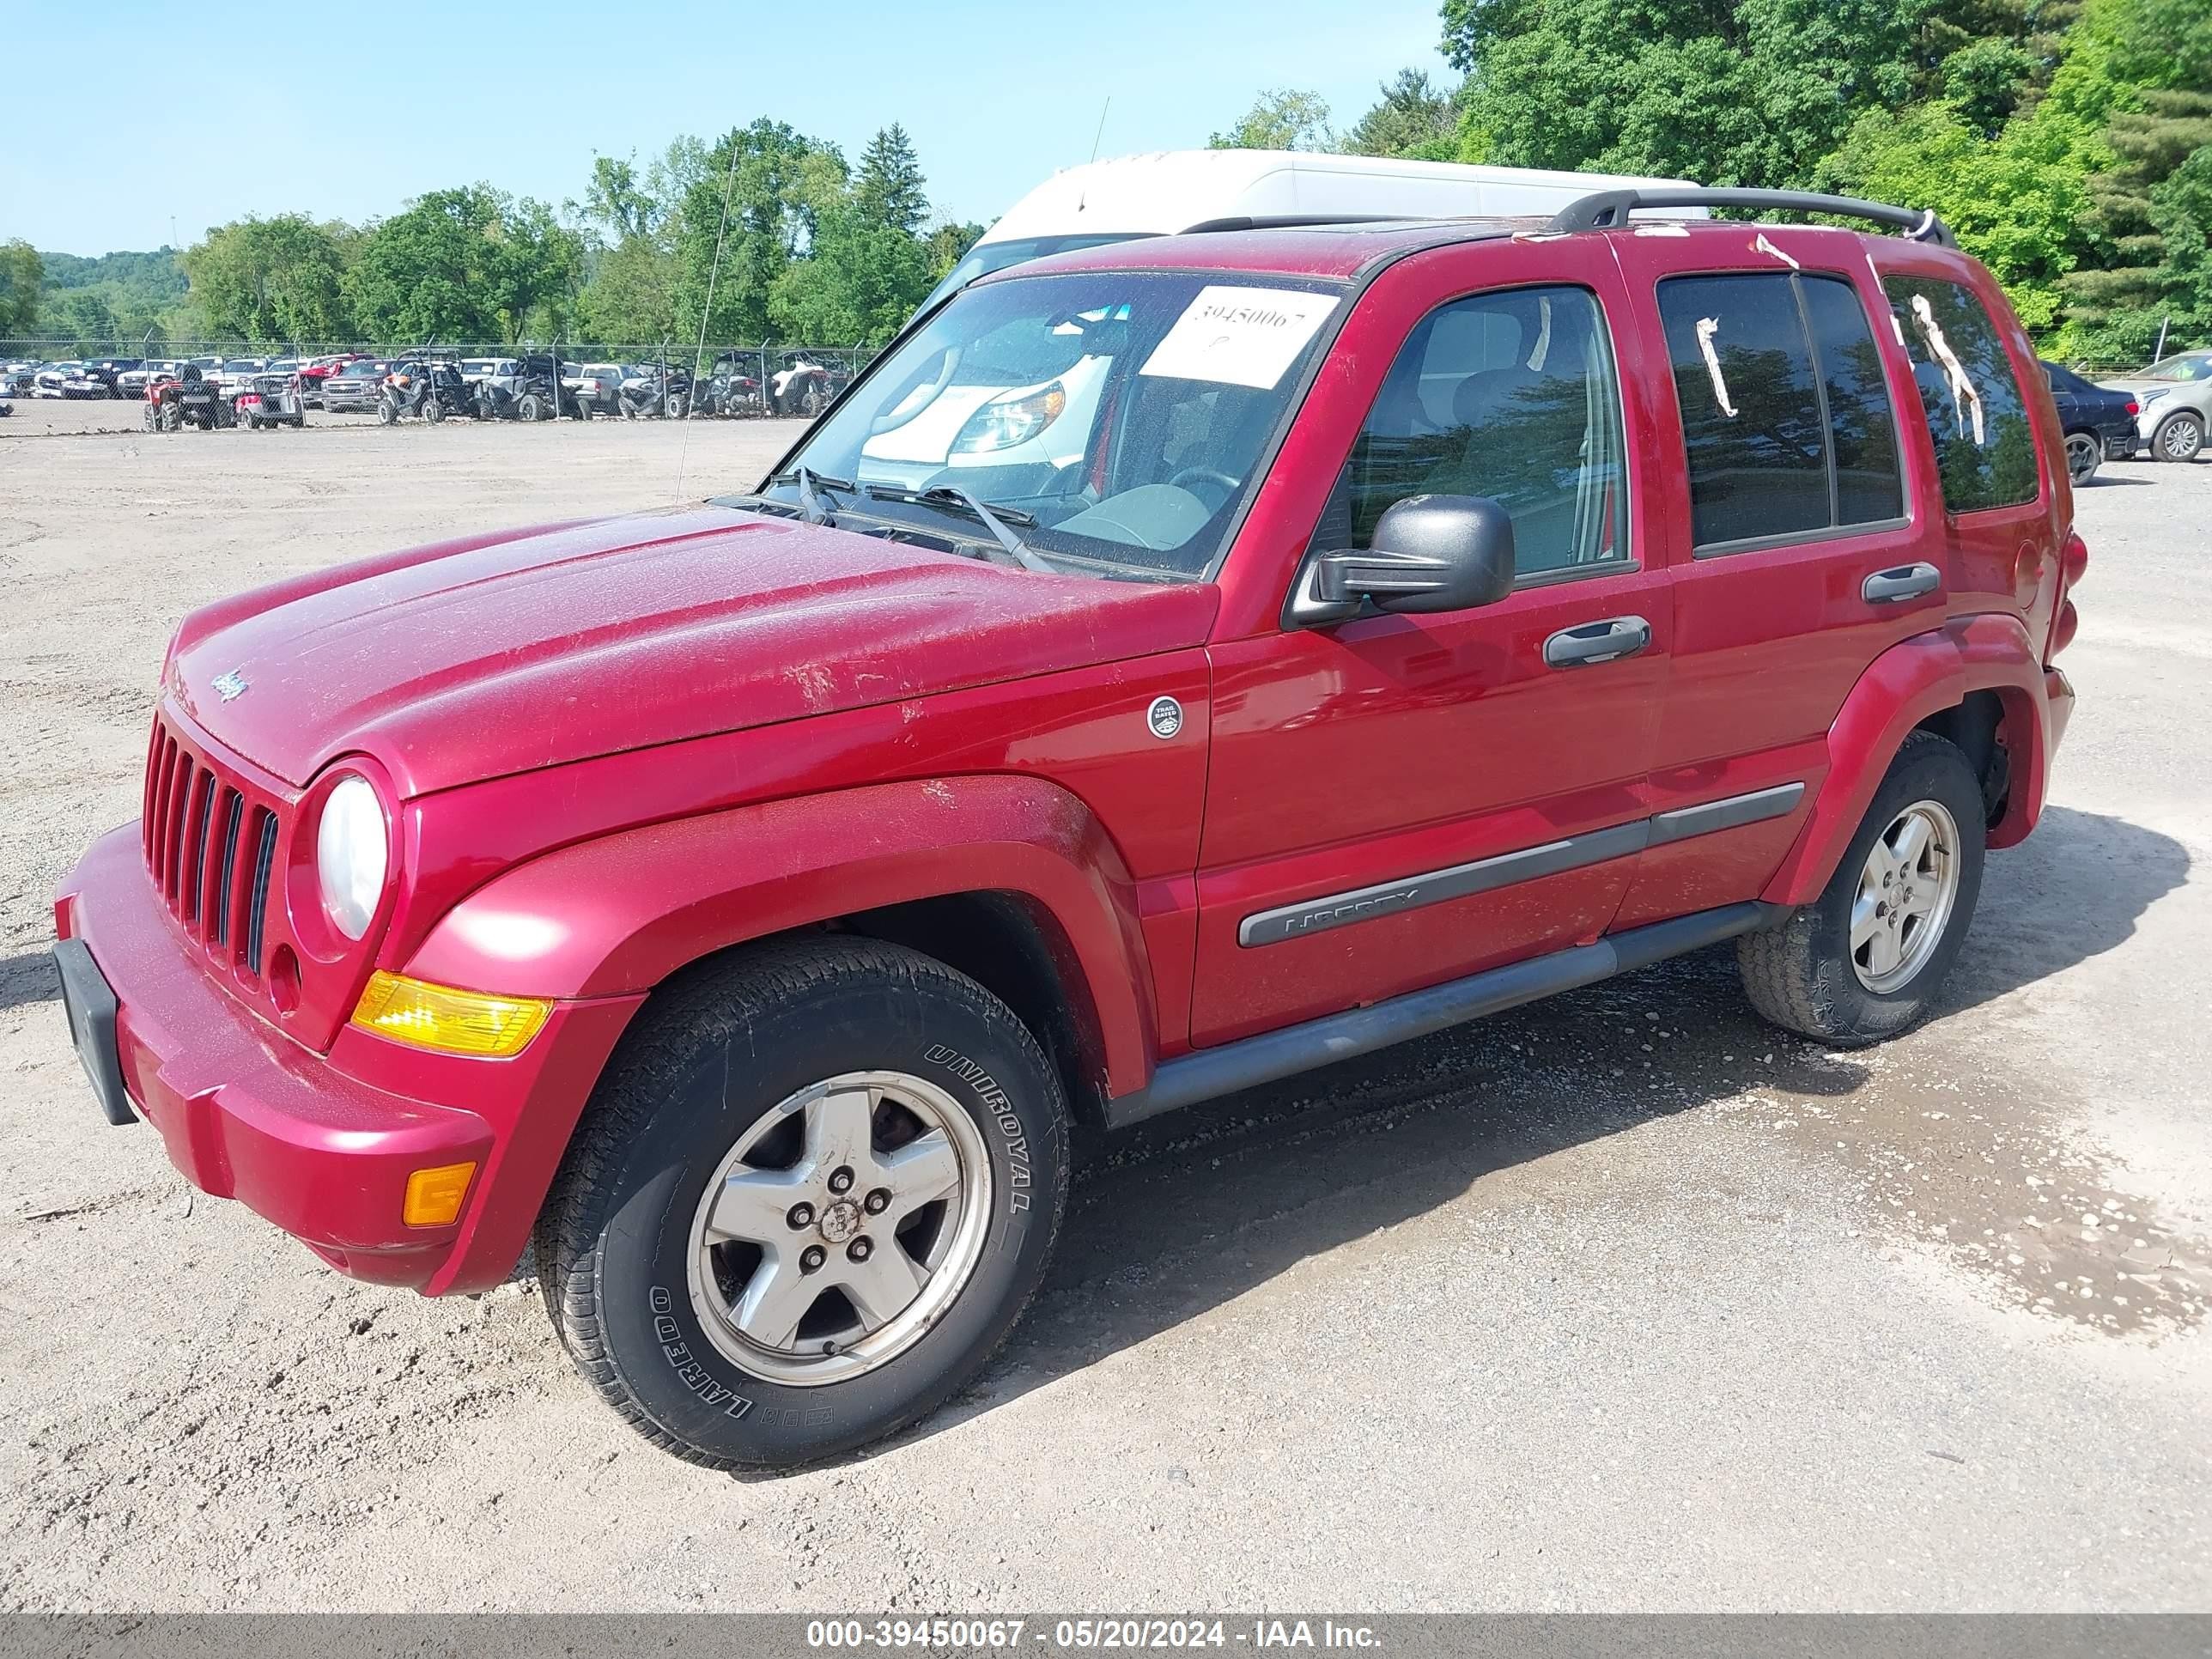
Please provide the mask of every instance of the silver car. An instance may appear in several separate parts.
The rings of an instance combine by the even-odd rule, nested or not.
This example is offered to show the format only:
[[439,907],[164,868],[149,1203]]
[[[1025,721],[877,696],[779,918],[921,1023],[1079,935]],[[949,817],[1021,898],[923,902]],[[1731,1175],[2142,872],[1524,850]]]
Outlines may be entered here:
[[2105,383],[2134,395],[2142,406],[2136,418],[2137,430],[2153,458],[2159,460],[2187,461],[2194,460],[2205,447],[2207,430],[2212,428],[2212,350],[2194,350],[2169,356],[2139,373]]

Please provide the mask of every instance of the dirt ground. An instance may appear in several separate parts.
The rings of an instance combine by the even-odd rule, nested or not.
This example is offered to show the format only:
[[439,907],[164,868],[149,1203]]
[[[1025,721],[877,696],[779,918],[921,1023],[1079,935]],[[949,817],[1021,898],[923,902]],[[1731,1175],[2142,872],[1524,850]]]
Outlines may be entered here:
[[771,424],[378,427],[356,418],[267,434],[99,431],[131,405],[21,404],[0,432],[0,1608],[561,1609],[1838,1608],[2212,1607],[2211,1029],[2200,983],[2212,943],[2212,468],[2116,464],[2079,501],[2092,560],[2069,667],[2081,696],[2044,826],[2024,848],[1993,856],[1969,949],[1938,1020],[1881,1049],[1834,1056],[1765,1029],[1744,1007],[1727,953],[1711,953],[1170,1120],[1101,1152],[1084,1171],[1049,1286],[1005,1354],[954,1407],[875,1455],[789,1479],[739,1481],[675,1463],[635,1440],[570,1372],[531,1292],[434,1303],[344,1280],[237,1206],[193,1196],[148,1130],[105,1127],[69,1048],[47,960],[50,890],[93,834],[135,814],[148,705],[167,631],[194,605],[295,570],[471,528],[655,504],[750,483],[790,434]]

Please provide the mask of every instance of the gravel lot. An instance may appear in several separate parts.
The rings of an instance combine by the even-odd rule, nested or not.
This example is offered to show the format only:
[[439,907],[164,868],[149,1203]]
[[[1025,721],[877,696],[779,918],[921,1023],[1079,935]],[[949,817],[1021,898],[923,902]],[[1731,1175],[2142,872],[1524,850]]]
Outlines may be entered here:
[[738,1481],[675,1463],[635,1440],[568,1370],[532,1293],[434,1303],[343,1280],[238,1206],[192,1196],[149,1131],[104,1128],[70,1050],[46,957],[51,888],[91,835],[135,813],[148,702],[167,632],[190,606],[295,569],[470,528],[663,501],[749,481],[788,434],[773,425],[398,428],[327,421],[299,434],[98,432],[131,405],[19,405],[0,443],[0,1606],[8,1609],[1357,1608],[2199,1608],[2212,1607],[2212,1140],[2202,963],[2212,958],[2212,648],[2191,617],[2212,611],[2212,468],[2116,465],[2079,500],[2092,560],[2069,667],[2081,697],[2044,827],[2025,848],[1996,856],[1946,1016],[1881,1050],[1834,1057],[1761,1027],[1743,1006],[1727,955],[1699,957],[1174,1120],[1093,1158],[1048,1289],[1001,1359],[956,1407],[875,1456],[786,1480]]

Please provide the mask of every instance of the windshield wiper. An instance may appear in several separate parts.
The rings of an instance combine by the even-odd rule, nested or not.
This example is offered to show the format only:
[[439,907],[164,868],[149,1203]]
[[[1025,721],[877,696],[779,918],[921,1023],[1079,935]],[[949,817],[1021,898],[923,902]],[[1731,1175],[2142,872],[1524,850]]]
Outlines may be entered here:
[[831,490],[851,493],[859,487],[851,482],[816,474],[810,467],[801,465],[771,477],[771,483],[798,483],[802,519],[809,524],[830,524],[836,503],[824,504],[817,491]]
[[1035,515],[1023,509],[1003,506],[995,508],[961,487],[939,484],[921,491],[872,483],[862,487],[871,498],[901,501],[958,512],[975,518],[988,529],[1005,551],[1023,568],[1045,574],[1057,574],[1052,565],[1031,551],[1008,526],[1012,525],[1034,526],[1037,521]]

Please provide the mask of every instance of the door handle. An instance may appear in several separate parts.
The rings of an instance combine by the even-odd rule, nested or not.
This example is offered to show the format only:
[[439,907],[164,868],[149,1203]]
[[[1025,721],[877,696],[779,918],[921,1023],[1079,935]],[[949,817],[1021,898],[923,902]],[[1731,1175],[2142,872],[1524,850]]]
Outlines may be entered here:
[[1644,650],[1651,641],[1651,625],[1641,617],[1629,616],[1591,622],[1563,629],[1550,635],[1544,643],[1543,657],[1547,665],[1559,668],[1599,664],[1632,656]]
[[1936,591],[1942,584],[1941,573],[1931,564],[1919,562],[1881,570],[1867,577],[1862,586],[1863,598],[1868,604],[1888,604],[1908,600]]

